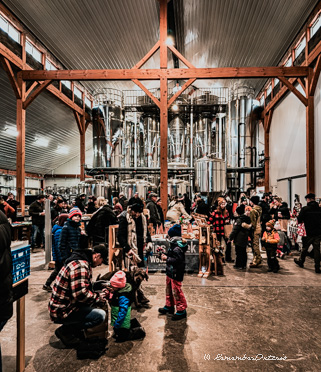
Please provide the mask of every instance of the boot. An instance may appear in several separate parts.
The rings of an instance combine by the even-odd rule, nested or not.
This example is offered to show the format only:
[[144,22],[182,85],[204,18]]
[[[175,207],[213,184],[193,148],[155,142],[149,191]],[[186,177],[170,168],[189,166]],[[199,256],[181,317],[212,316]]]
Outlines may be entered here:
[[174,307],[170,307],[164,306],[163,308],[159,308],[158,311],[159,313],[163,315],[170,314],[174,314]]
[[72,347],[70,348],[76,347],[81,343],[80,339],[76,337],[73,333],[70,332],[70,328],[63,325],[62,326],[58,328],[55,330],[55,334],[62,342],[66,347]]
[[299,259],[295,258],[294,259],[295,265],[296,263],[299,267],[303,268],[304,267],[304,263]]
[[171,319],[174,321],[180,320],[185,318],[187,317],[187,313],[186,310],[182,310],[184,311],[178,311],[173,315]]

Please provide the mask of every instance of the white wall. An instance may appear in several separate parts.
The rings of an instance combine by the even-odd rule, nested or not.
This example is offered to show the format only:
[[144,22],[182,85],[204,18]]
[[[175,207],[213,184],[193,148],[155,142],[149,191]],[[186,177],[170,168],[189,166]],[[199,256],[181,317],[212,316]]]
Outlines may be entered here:
[[316,89],[314,103],[315,101],[315,167],[316,171],[315,178],[316,182],[315,189],[317,197],[321,197],[321,78],[319,78]]

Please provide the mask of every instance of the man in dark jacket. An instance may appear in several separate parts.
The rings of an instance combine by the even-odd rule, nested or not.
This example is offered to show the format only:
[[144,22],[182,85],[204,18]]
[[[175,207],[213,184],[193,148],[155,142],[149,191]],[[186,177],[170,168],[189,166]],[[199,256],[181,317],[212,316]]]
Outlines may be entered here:
[[129,199],[128,204],[128,206],[130,206],[134,204],[140,204],[143,208],[144,204],[142,200],[139,196],[139,193],[137,192],[136,191],[133,197]]
[[308,205],[302,208],[298,217],[298,223],[304,223],[305,228],[307,236],[302,238],[303,247],[299,259],[294,259],[295,263],[303,269],[305,260],[308,253],[308,249],[311,244],[313,245],[315,268],[315,273],[321,273],[320,266],[320,253],[321,231],[321,209],[318,204],[315,200],[315,194],[310,193],[305,196]]
[[119,194],[119,202],[121,205],[123,209],[124,212],[126,210],[128,205],[128,201],[124,193],[122,192],[120,193]]
[[92,267],[100,266],[103,263],[108,265],[108,250],[102,244],[93,248],[80,251],[75,251],[65,263],[58,275],[55,281],[51,297],[48,305],[51,320],[55,322],[63,325],[55,331],[56,336],[62,341],[65,346],[70,347],[76,346],[80,341],[78,335],[83,329],[93,328],[102,324],[106,318],[106,312],[101,309],[94,308],[95,304],[99,306],[106,304],[106,297],[108,294],[106,289],[99,293],[93,290],[92,277]]
[[112,208],[107,204],[106,204],[93,214],[91,219],[88,224],[86,230],[87,234],[92,237],[94,246],[99,244],[108,242],[108,227],[111,225],[115,225],[118,223],[117,218]]
[[270,207],[268,203],[269,201],[269,193],[264,193],[262,198],[258,205],[262,208],[261,226],[262,230],[261,234],[262,236],[264,232],[266,227],[266,222],[270,221],[271,217],[269,213]]
[[150,212],[150,216],[149,223],[152,223],[155,230],[156,230],[157,226],[161,225],[161,220],[158,212],[157,203],[156,205],[157,198],[157,194],[155,193],[150,193],[148,202],[147,203],[146,207]]
[[83,214],[85,210],[85,203],[86,195],[84,194],[80,194],[80,195],[76,197],[75,202],[75,206],[80,209],[80,210]]
[[235,247],[236,258],[234,268],[237,269],[246,269],[247,259],[247,254],[246,250],[248,243],[248,239],[250,232],[252,226],[250,217],[251,207],[242,204],[235,210],[239,216],[233,226],[233,229],[229,237],[229,241],[234,241]]
[[21,203],[14,199],[14,197],[13,193],[9,192],[8,195],[6,202],[15,210],[11,216],[10,216],[13,222],[17,221],[17,208],[20,204]]
[[201,195],[202,194],[196,194],[195,197],[196,204],[196,208],[194,210],[195,213],[203,215],[209,216],[209,208],[207,204],[205,202]]
[[[12,282],[13,284],[12,275],[12,260],[10,247],[11,243],[11,230],[10,225],[5,214],[0,211],[0,332],[4,326],[7,322],[12,316],[13,312],[13,303]],[[0,347],[0,371],[2,371],[1,350],[1,344]]]
[[32,228],[31,245],[31,249],[34,249],[36,245],[37,239],[37,235],[40,234],[41,240],[41,244],[43,244],[44,246],[45,241],[44,236],[45,214],[44,208],[45,196],[43,195],[38,195],[37,200],[30,204],[29,209],[29,214],[32,218]]

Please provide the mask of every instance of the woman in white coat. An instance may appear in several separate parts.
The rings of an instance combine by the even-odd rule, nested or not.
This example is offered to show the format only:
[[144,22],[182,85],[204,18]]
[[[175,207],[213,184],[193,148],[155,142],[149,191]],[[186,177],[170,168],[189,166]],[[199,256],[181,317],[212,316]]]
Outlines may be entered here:
[[169,206],[170,207],[166,215],[166,219],[170,221],[177,221],[183,214],[185,220],[186,219],[192,219],[192,218],[186,211],[183,203],[182,202],[184,199],[184,197],[181,198],[176,200],[176,202],[171,202]]

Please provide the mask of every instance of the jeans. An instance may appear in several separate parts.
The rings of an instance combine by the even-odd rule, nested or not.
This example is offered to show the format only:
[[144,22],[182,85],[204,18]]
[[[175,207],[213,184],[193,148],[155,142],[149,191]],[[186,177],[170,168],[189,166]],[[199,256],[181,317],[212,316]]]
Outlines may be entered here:
[[91,306],[83,306],[77,311],[73,311],[67,318],[63,319],[61,323],[63,324],[64,328],[70,328],[71,332],[84,329],[92,328],[104,322],[106,317],[106,313],[104,310],[90,307]]
[[31,245],[31,246],[33,249],[36,245],[38,232],[40,234],[41,240],[41,242],[44,246],[45,242],[44,231],[44,226],[32,225]]
[[313,246],[314,255],[315,267],[318,268],[320,267],[320,249],[321,235],[317,235],[319,236],[308,237],[310,236],[302,237],[302,243],[303,245],[302,250],[300,256],[300,260],[303,264],[305,261],[305,259],[308,253],[309,246],[312,244]]
[[[2,362],[1,347],[1,343],[0,345],[0,372],[2,372]],[[7,320],[3,321],[0,321],[0,333],[1,331],[6,323],[7,323]]]
[[45,284],[46,286],[50,286],[55,279],[58,274],[60,270],[63,266],[63,262],[55,262],[55,267],[53,271],[47,280]]

